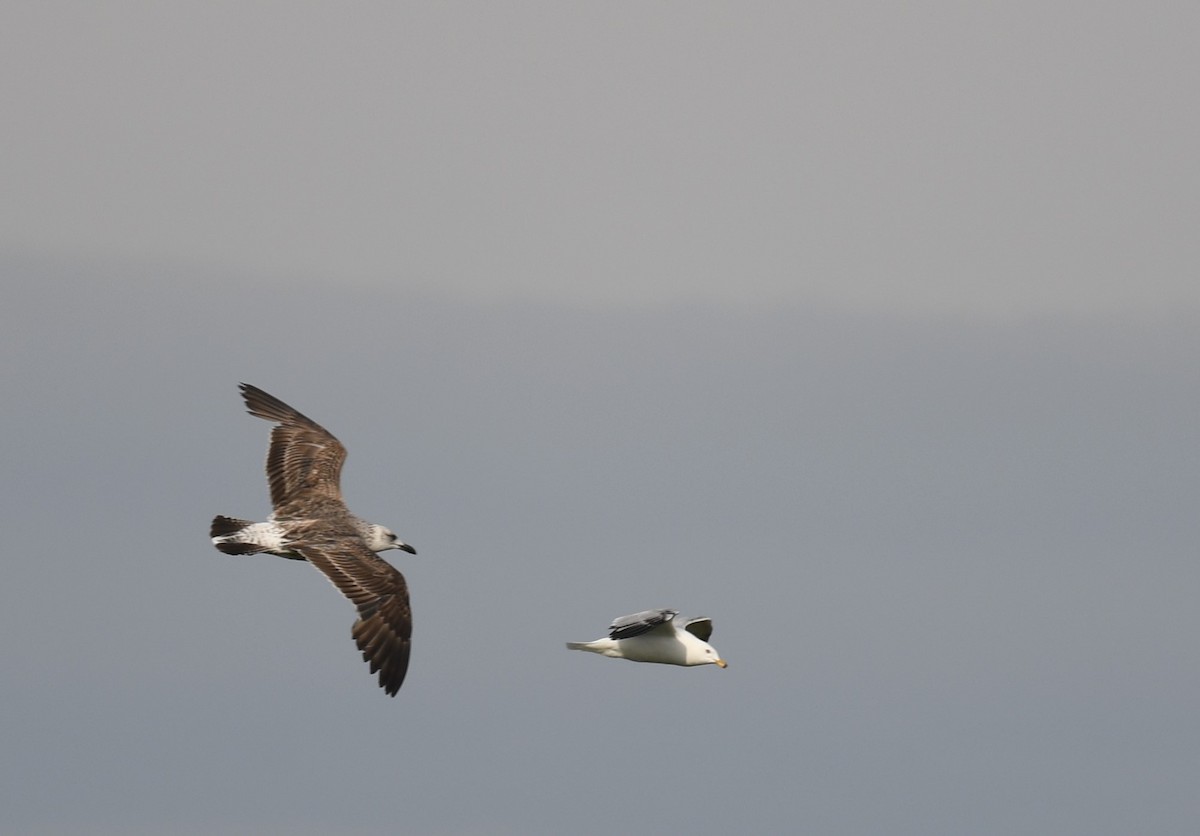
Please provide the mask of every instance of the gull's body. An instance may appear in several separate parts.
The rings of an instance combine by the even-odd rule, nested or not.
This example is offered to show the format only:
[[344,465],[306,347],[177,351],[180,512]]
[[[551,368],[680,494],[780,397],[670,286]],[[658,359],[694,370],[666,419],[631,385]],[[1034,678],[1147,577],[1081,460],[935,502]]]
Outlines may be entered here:
[[268,553],[312,563],[356,606],[360,615],[351,632],[373,674],[378,670],[380,686],[393,697],[402,683],[408,666],[411,634],[411,614],[405,577],[374,552],[397,548],[415,554],[415,550],[385,527],[357,518],[345,505],[340,492],[340,473],[347,451],[331,433],[280,400],[249,384],[240,384],[249,413],[277,423],[272,432],[266,467],[274,511],[265,523],[216,516],[209,532],[215,547],[226,554],[244,555]]
[[[215,517],[210,529],[210,535],[215,547],[224,553],[232,555],[246,555],[264,552],[291,559],[304,560],[301,556],[292,550],[289,536],[290,526],[286,523],[280,523],[273,512],[265,522],[256,522],[223,516]],[[389,528],[371,523],[351,515],[356,532],[371,551],[380,552],[391,549],[400,549],[415,554],[415,549],[400,540]]]

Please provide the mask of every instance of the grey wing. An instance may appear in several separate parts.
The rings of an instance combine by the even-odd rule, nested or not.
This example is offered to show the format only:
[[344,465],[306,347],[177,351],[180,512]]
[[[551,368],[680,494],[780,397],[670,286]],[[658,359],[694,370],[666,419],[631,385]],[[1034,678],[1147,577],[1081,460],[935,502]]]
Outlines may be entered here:
[[300,493],[313,493],[340,500],[340,473],[347,454],[343,445],[330,433],[318,424],[277,398],[250,384],[242,383],[240,387],[248,410],[252,415],[278,423],[272,431],[266,466],[273,507],[279,508]]
[[645,611],[621,617],[614,620],[609,629],[609,637],[613,639],[625,639],[640,635],[661,626],[669,624],[678,613],[674,610],[668,609],[658,609]]
[[712,618],[704,617],[691,618],[683,625],[686,630],[694,635],[702,641],[708,642],[713,632]]
[[357,607],[359,618],[353,626],[352,635],[372,673],[379,672],[379,684],[391,696],[395,696],[405,678],[410,656],[412,621],[406,581],[399,571],[367,548],[359,538],[347,537],[329,541],[300,544],[294,549],[323,573]]

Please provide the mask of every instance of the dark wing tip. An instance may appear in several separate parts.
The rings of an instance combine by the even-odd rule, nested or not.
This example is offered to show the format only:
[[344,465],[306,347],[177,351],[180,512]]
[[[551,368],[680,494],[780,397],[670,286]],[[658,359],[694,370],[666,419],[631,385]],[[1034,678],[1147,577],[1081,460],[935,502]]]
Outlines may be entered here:
[[254,402],[279,400],[263,390],[251,384],[240,382],[239,389],[245,403],[253,414]]
[[355,623],[352,634],[364,660],[369,664],[371,673],[378,673],[379,684],[389,696],[394,697],[404,681],[409,663],[411,644],[411,621],[406,602],[399,602],[392,600],[373,608],[373,612]]
[[308,418],[278,398],[253,385],[244,382],[239,385],[248,412],[254,416],[282,423],[292,423],[298,420],[308,423],[313,423]]
[[313,420],[280,399],[255,386],[242,382],[239,386],[248,412],[254,416],[289,426],[303,425],[329,435],[327,431]]
[[711,637],[713,630],[712,618],[707,617],[698,617],[689,619],[683,628],[701,640],[707,642]]

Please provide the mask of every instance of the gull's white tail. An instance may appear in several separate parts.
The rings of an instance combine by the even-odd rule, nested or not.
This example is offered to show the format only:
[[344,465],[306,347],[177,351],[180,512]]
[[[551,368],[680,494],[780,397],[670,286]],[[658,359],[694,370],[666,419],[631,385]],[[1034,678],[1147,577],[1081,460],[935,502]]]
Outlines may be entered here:
[[618,644],[615,640],[608,638],[604,638],[589,642],[566,642],[566,648],[574,650],[580,650],[587,651],[609,656],[619,655],[617,651]]

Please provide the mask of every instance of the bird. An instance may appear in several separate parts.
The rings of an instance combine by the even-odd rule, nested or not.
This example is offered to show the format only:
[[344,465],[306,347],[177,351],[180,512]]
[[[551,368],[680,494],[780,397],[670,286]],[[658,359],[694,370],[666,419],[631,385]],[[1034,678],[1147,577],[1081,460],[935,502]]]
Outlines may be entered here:
[[608,636],[591,642],[566,642],[567,649],[588,651],[614,658],[620,658],[632,661],[690,666],[713,664],[726,669],[727,663],[708,642],[713,630],[712,619],[705,617],[691,618],[679,625],[675,620],[679,611],[671,609],[654,609],[620,617],[614,620],[610,626]]
[[271,432],[266,469],[273,511],[264,523],[217,515],[212,522],[209,533],[215,548],[228,555],[270,554],[311,563],[357,607],[358,617],[351,634],[384,691],[393,698],[403,683],[409,663],[412,625],[408,588],[403,574],[375,553],[396,548],[415,555],[417,551],[386,527],[365,521],[350,512],[341,496],[340,473],[347,454],[345,447],[327,430],[281,400],[252,385],[242,382],[239,387],[249,414],[276,423]]

